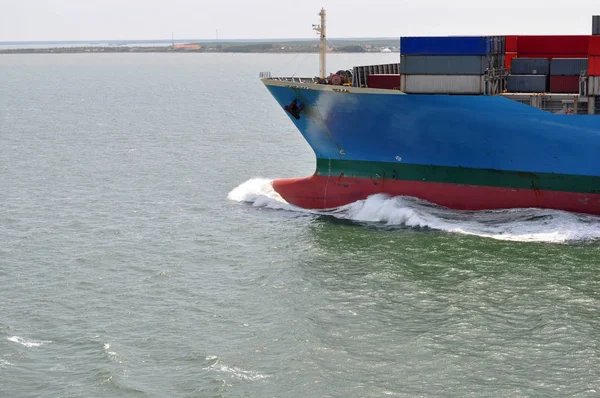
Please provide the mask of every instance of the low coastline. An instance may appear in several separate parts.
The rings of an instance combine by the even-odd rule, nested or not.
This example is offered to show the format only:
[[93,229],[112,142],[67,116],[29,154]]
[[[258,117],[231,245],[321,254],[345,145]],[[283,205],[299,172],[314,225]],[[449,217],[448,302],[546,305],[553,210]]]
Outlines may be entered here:
[[[11,44],[10,48],[0,48],[0,54],[38,54],[83,53],[217,53],[221,52],[228,53],[316,53],[320,50],[318,42],[306,40],[300,41],[263,41],[243,42],[235,41],[187,43],[163,45],[48,45],[43,47],[29,46],[18,47],[18,43]],[[399,52],[399,45],[398,40],[390,39],[367,39],[357,40],[335,39],[329,41],[329,52],[346,53],[364,53]]]

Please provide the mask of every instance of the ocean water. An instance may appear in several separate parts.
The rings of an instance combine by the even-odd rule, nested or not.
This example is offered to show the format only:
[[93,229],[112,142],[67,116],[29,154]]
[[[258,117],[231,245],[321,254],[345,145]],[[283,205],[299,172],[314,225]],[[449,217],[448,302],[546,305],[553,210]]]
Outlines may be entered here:
[[[314,155],[258,79],[260,71],[302,76],[317,74],[317,55],[151,54],[0,55],[0,397],[298,397],[597,396],[600,392],[600,218],[538,209],[460,213],[411,198],[377,196],[328,212],[303,211],[283,202],[269,184],[273,178],[309,175],[314,169]],[[395,62],[398,54],[334,55],[328,60],[331,71],[363,64]]]

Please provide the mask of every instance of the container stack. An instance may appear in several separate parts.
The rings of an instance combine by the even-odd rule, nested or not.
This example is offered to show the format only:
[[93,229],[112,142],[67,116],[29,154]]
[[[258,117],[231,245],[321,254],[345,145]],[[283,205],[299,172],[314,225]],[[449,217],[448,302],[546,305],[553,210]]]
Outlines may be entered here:
[[600,36],[591,36],[589,44],[588,53],[588,77],[589,75],[588,84],[588,95],[600,95]]
[[[353,69],[353,74],[352,85],[356,87],[387,88],[398,88],[400,84],[400,63],[393,63],[391,64],[356,66]],[[374,75],[393,75],[394,78],[370,78]],[[392,82],[395,77],[397,78],[397,82]],[[394,87],[387,87],[388,84]]]
[[554,58],[550,60],[550,68],[549,91],[553,93],[579,93],[579,84],[580,76],[582,71],[588,70],[588,58]]
[[[587,70],[590,77],[588,87],[593,87],[590,95],[600,95],[600,36],[581,36],[467,36],[431,37],[402,37],[400,43],[401,60],[400,65],[400,89],[406,93],[423,94],[482,94],[486,92],[484,77],[487,72],[504,68],[510,71],[507,83],[507,91],[525,93],[557,93],[576,94],[580,92],[580,75]],[[379,84],[386,87],[393,83],[394,78],[390,77],[384,82],[383,76]]]
[[514,58],[511,63],[510,74],[507,83],[507,89],[509,92],[532,93],[542,93],[547,91],[548,83],[548,77],[550,70],[550,60],[547,58]]
[[400,66],[402,91],[415,94],[482,94],[484,90],[484,75],[487,70],[504,67],[505,38],[496,36],[470,36],[466,37],[451,36],[447,37],[402,37],[400,43],[401,61]]
[[588,54],[590,43],[590,36],[508,36],[507,41],[513,49],[516,45],[516,53],[510,55],[510,62],[506,61],[511,73],[508,78],[508,92],[515,92],[538,93],[542,92],[565,93],[579,93],[579,77],[582,71],[588,70]]

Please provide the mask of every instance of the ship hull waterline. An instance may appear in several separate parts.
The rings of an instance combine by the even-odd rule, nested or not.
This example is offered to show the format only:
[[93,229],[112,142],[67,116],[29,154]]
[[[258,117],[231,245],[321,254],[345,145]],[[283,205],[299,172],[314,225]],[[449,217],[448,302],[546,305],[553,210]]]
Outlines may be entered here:
[[301,208],[322,210],[335,208],[366,199],[371,195],[385,194],[391,197],[400,196],[416,197],[444,207],[460,210],[488,210],[518,208],[539,208],[559,210],[579,213],[600,214],[600,194],[589,194],[555,191],[467,185],[445,183],[341,177],[330,177],[314,175],[309,177],[299,178],[277,179],[273,181],[273,189],[288,203]]

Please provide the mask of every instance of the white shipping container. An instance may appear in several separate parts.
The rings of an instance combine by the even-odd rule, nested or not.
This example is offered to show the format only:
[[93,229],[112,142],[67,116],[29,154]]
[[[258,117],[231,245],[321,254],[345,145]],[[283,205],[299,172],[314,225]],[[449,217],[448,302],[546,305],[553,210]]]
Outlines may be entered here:
[[477,75],[401,75],[401,90],[406,93],[421,94],[483,94],[484,90],[484,77]]

